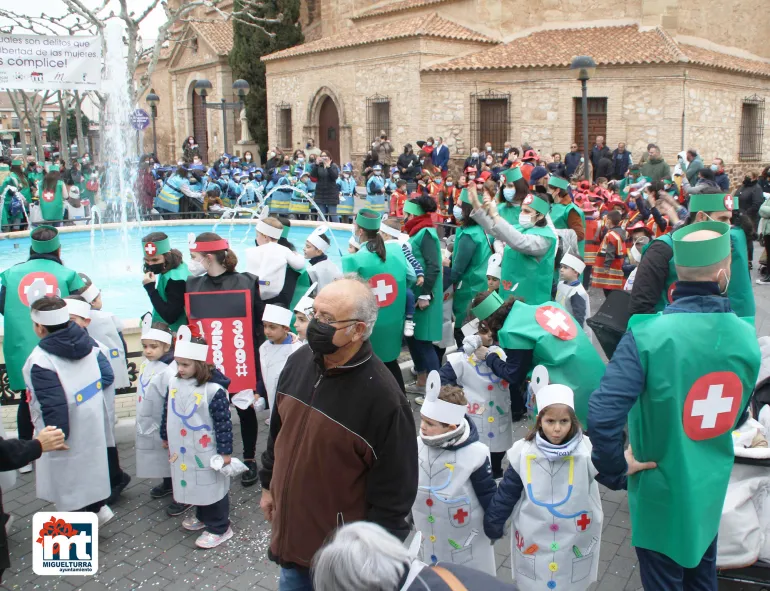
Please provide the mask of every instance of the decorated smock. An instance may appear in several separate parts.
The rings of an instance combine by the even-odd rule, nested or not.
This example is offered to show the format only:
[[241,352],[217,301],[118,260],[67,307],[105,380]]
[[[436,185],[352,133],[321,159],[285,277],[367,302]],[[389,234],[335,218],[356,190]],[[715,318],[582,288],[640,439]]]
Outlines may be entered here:
[[142,360],[139,370],[137,394],[135,443],[136,447],[136,475],[141,478],[163,478],[171,476],[168,451],[161,444],[160,429],[169,381],[177,372],[176,363],[170,353],[155,361]]

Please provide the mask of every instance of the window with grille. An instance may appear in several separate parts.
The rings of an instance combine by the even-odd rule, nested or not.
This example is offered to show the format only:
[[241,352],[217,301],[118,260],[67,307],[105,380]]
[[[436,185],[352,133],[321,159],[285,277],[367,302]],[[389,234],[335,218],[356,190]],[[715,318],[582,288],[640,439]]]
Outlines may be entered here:
[[764,126],[764,117],[765,99],[756,95],[744,99],[742,106],[740,134],[739,156],[739,160],[744,161],[759,161],[762,157],[762,146]]
[[377,95],[367,98],[367,150],[371,145],[371,143],[380,136],[383,131],[388,138],[390,138],[390,101],[389,97]]
[[471,110],[470,138],[473,145],[482,148],[487,142],[491,143],[495,152],[502,152],[505,142],[509,140],[510,130],[510,93],[497,93],[491,89],[484,92],[471,94]]
[[276,108],[277,143],[280,148],[291,150],[293,145],[292,138],[292,110],[290,105],[286,103],[280,103]]

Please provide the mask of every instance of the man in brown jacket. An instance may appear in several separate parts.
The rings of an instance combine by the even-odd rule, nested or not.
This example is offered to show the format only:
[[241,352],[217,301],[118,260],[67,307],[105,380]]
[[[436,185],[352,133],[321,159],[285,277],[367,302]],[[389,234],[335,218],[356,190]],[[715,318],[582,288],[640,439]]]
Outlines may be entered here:
[[345,523],[364,520],[376,523],[404,541],[409,532],[408,517],[417,492],[418,464],[415,423],[408,401],[384,363],[374,355],[369,340],[378,312],[377,301],[367,283],[354,277],[347,276],[326,286],[314,300],[314,315],[307,330],[308,343],[289,358],[280,377],[270,424],[270,433],[260,472],[263,493],[260,505],[272,527],[272,540],[268,555],[281,566],[279,590],[313,591],[309,570],[313,556],[329,535]]

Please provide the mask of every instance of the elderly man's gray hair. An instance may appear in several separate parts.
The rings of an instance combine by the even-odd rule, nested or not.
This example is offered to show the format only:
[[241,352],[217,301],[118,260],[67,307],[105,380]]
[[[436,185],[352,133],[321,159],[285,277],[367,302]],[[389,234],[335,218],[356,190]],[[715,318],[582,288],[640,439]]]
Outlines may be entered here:
[[367,522],[356,522],[340,528],[334,538],[315,555],[313,567],[313,582],[315,591],[397,591],[399,583],[408,570],[411,559],[405,546],[396,538],[378,525]]
[[366,296],[357,299],[353,317],[366,324],[366,330],[363,336],[365,340],[370,338],[378,316],[379,308],[376,297],[372,291],[368,282],[359,275],[355,273],[348,273],[335,281],[344,280],[348,280],[357,282],[366,287]]

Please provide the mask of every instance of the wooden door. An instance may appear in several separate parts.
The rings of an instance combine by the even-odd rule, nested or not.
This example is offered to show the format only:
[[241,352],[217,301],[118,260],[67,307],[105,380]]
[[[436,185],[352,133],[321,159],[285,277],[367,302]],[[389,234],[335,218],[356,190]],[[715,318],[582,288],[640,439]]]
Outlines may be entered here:
[[340,159],[339,116],[335,105],[333,101],[330,97],[326,97],[320,108],[319,121],[319,132],[318,145],[320,149],[328,151],[332,159],[336,164],[341,165]]
[[[607,124],[607,98],[588,98],[588,120],[589,150],[594,145],[596,136],[605,136],[605,146],[609,143],[606,136]],[[582,116],[582,102],[580,98],[574,98],[575,108],[574,138],[582,152],[583,147]]]
[[193,119],[193,134],[199,147],[200,152],[203,163],[208,164],[208,135],[206,115],[202,99],[194,90],[192,93]]

